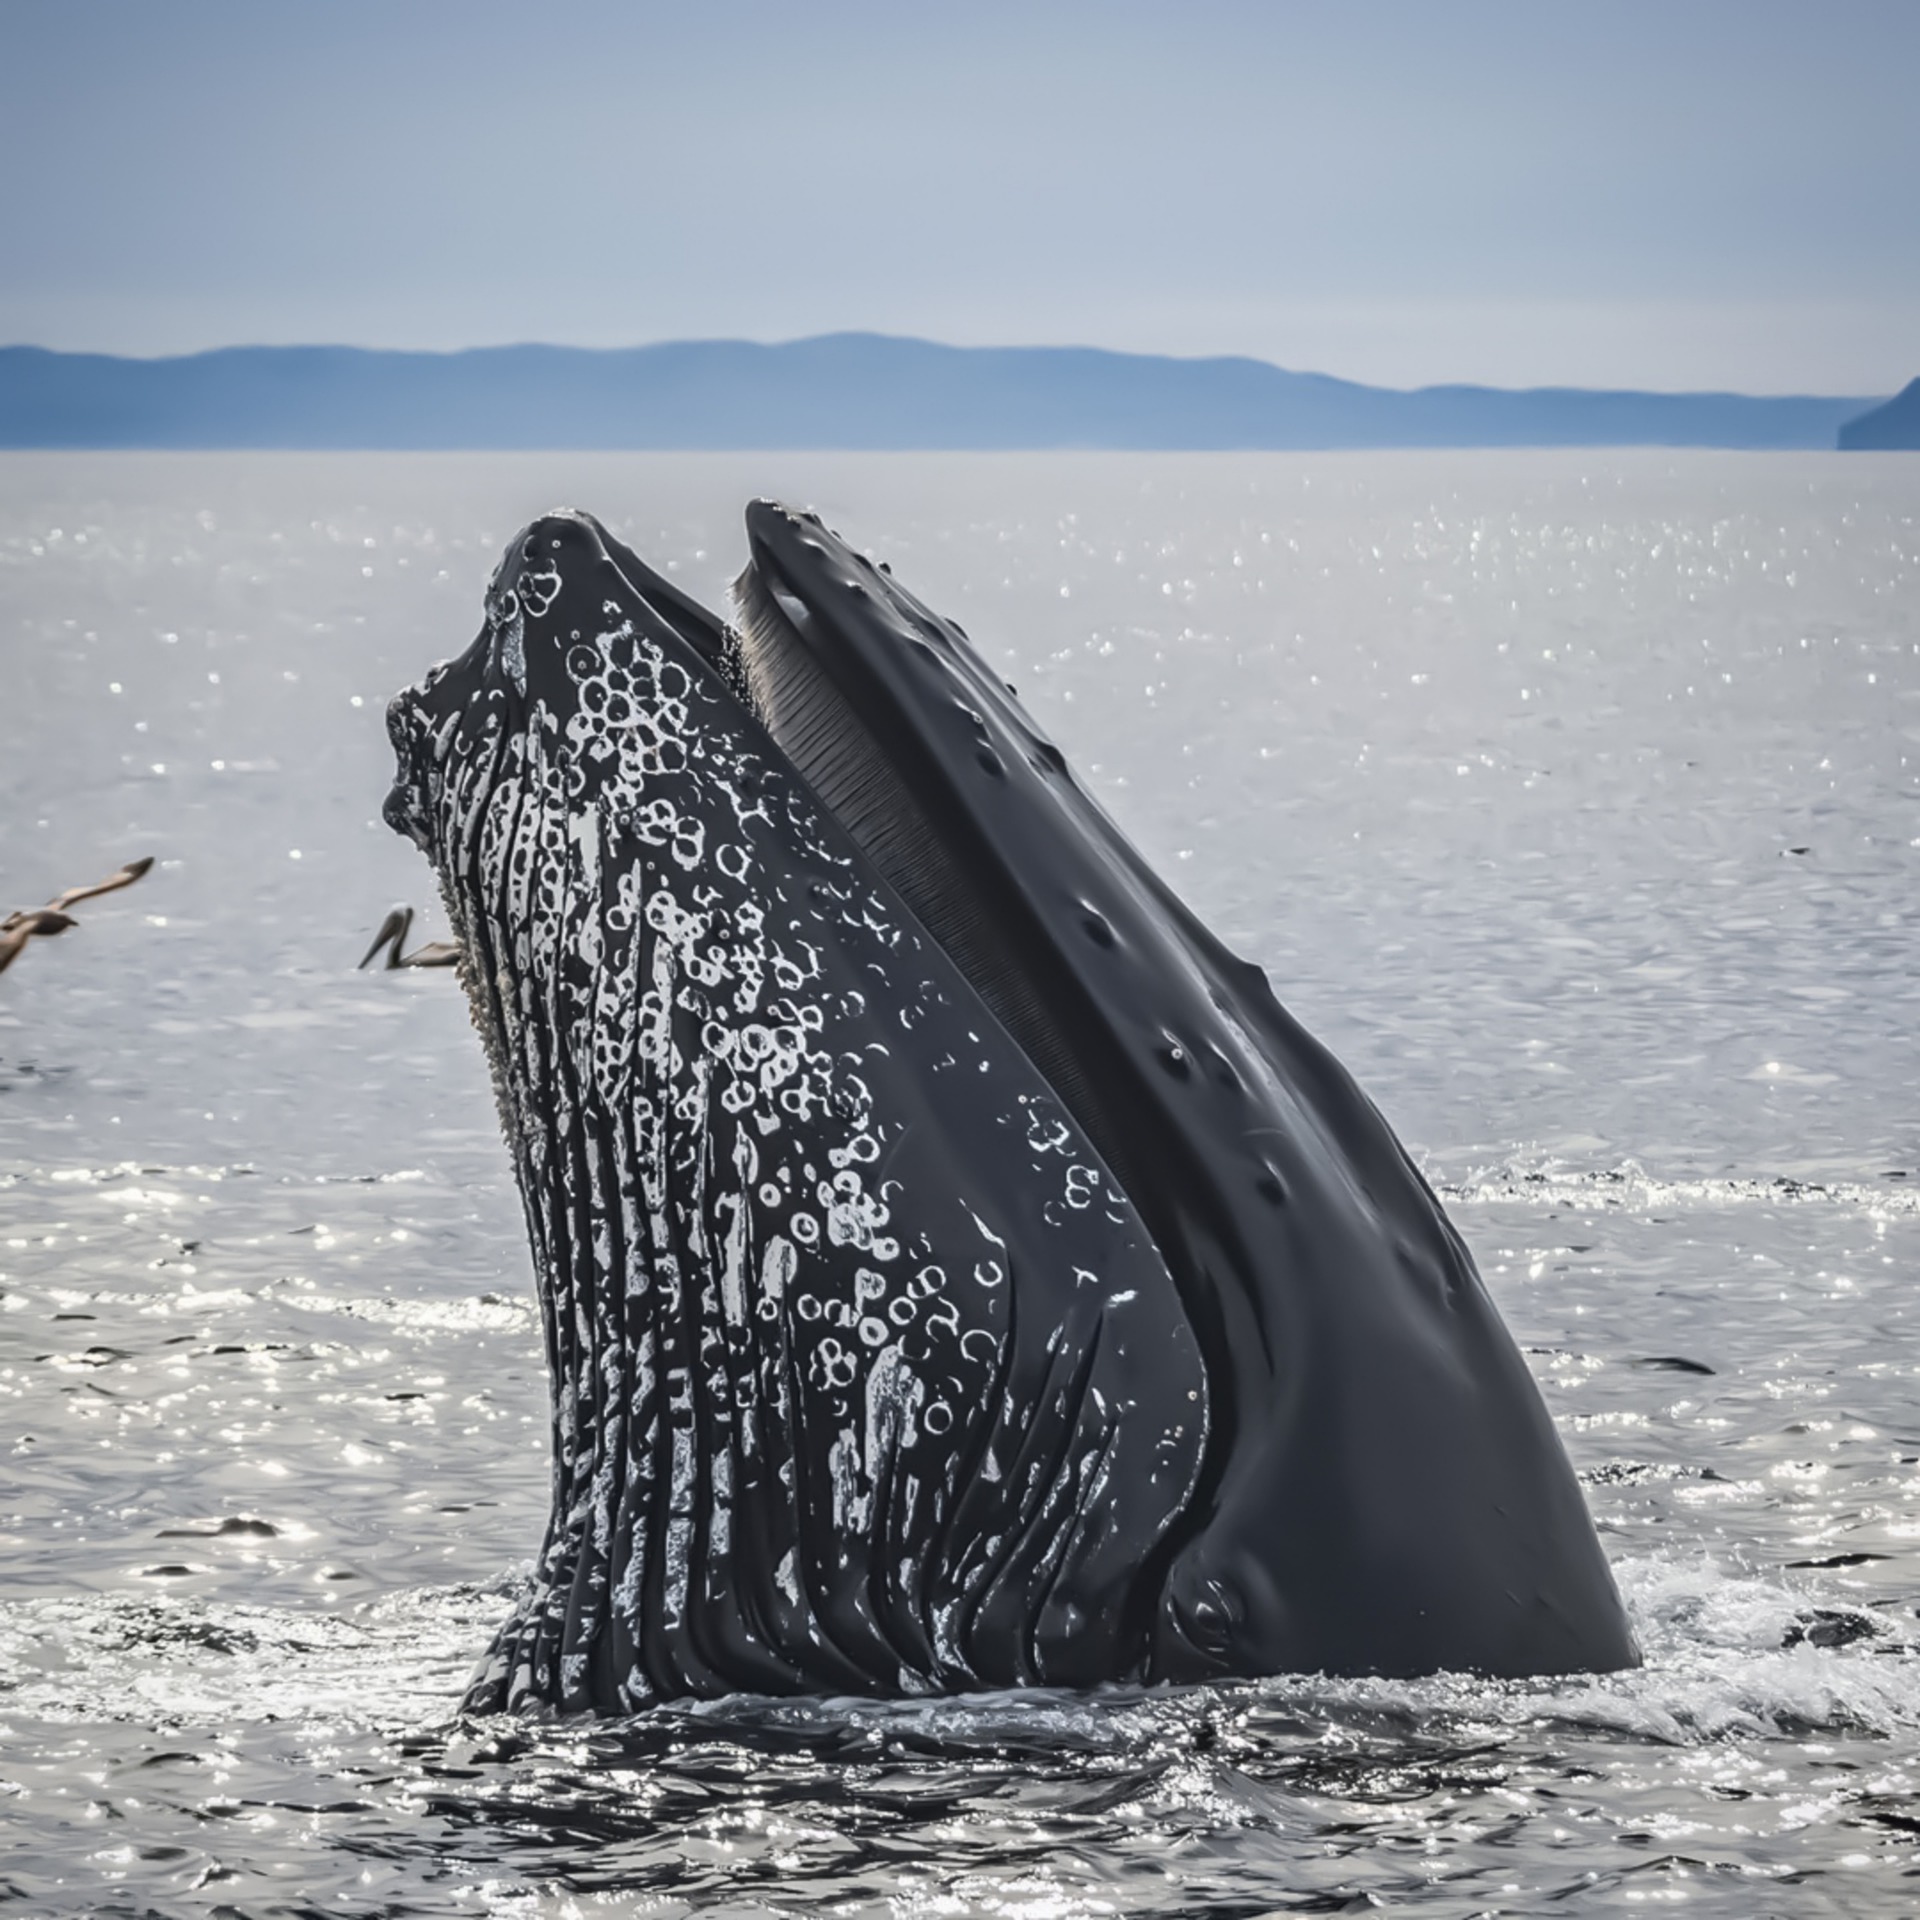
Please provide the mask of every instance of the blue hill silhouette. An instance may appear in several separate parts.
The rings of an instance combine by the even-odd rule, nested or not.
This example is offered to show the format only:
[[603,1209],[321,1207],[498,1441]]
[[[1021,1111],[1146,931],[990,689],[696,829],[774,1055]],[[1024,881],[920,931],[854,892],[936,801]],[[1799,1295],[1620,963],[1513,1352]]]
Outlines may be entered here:
[[843,332],[774,346],[717,339],[604,351],[527,344],[438,354],[328,347],[238,347],[167,359],[134,359],[16,347],[0,349],[0,446],[125,448],[1210,449],[1624,445],[1823,448],[1874,399],[1440,386],[1402,392],[1240,358],[1181,359],[1080,348],[958,348],[912,339]]
[[1920,449],[1920,378],[1916,378],[1886,403],[1843,424],[1838,433],[1838,448],[1849,451]]

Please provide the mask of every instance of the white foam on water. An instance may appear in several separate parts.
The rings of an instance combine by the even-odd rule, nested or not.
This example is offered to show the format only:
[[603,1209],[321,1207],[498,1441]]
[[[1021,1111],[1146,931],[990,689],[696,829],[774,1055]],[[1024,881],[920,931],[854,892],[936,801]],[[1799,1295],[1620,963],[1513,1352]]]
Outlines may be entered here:
[[1436,1181],[1436,1190],[1449,1205],[1480,1206],[1514,1203],[1557,1208],[1613,1209],[1636,1214],[1757,1207],[1836,1207],[1888,1218],[1920,1215],[1920,1177],[1911,1186],[1840,1179],[1821,1181],[1784,1175],[1719,1177],[1659,1177],[1631,1159],[1609,1168],[1578,1169],[1550,1160],[1539,1163],[1510,1162],[1451,1181]]

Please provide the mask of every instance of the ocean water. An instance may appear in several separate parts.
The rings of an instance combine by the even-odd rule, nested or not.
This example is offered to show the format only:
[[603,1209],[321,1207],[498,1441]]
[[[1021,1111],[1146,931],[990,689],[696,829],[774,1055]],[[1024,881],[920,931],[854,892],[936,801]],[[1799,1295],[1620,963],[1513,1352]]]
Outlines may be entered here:
[[[0,988],[0,1908],[32,1915],[1252,1916],[1290,1913],[1908,1915],[1920,1901],[1920,456],[1550,454],[1337,456],[0,456],[0,876],[23,907],[147,853],[154,871],[23,955]],[[1327,1681],[890,1704],[735,1700],[604,1723],[463,1722],[456,1701],[537,1542],[546,1502],[546,1388],[517,1204],[464,1002],[449,975],[354,971],[385,908],[433,899],[424,863],[380,825],[386,696],[471,637],[485,577],[508,534],[545,505],[580,503],[711,603],[744,557],[738,509],[757,492],[809,503],[969,629],[1165,873],[1355,1070],[1441,1187],[1540,1378],[1593,1505],[1648,1657],[1638,1673],[1540,1683]]]

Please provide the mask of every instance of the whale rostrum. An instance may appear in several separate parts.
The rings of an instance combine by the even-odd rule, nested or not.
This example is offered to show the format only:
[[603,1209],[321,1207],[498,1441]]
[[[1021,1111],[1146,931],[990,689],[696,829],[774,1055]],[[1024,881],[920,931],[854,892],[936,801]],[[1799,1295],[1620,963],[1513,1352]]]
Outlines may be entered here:
[[739,1691],[904,1693],[1290,1672],[1542,1674],[1632,1665],[1637,1653],[1590,1519],[1539,1392],[1429,1186],[1351,1078],[1150,871],[964,636],[809,516],[762,501],[748,509],[749,561],[725,625],[580,512],[548,515],[514,539],[491,583],[479,638],[388,710],[400,769],[385,812],[436,867],[524,1203],[553,1384],[553,1501],[534,1579],[468,1694],[470,1708],[627,1711],[663,1698]]

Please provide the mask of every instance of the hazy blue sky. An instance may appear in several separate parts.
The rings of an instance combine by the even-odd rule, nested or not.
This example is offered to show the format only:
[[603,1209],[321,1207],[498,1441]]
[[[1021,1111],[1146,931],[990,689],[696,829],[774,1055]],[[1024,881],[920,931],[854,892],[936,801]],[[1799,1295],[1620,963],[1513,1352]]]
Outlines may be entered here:
[[1236,352],[1398,385],[1450,379],[1883,393],[1920,371],[1920,0],[1262,4],[842,4],[494,4],[492,0],[0,0],[0,340],[153,354],[249,340],[441,346],[535,339],[606,345],[709,334],[775,339],[846,327],[964,342],[1075,342],[1185,353]]

